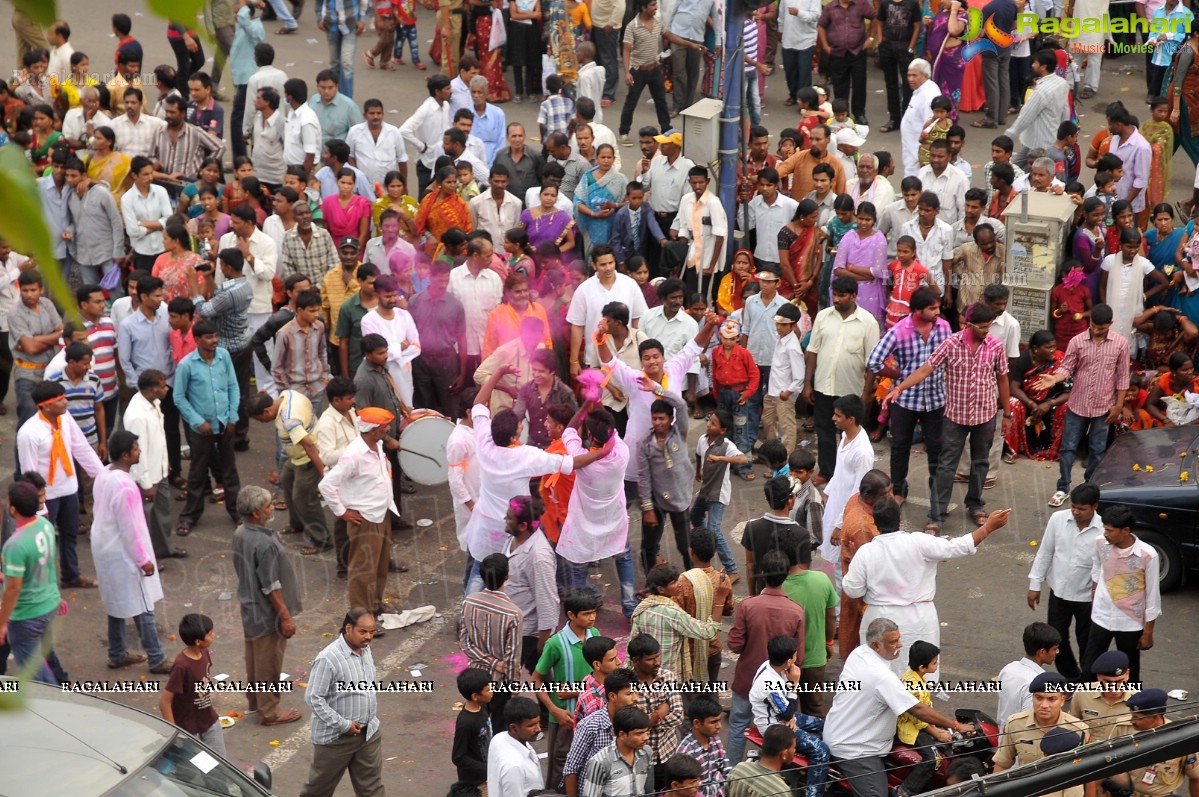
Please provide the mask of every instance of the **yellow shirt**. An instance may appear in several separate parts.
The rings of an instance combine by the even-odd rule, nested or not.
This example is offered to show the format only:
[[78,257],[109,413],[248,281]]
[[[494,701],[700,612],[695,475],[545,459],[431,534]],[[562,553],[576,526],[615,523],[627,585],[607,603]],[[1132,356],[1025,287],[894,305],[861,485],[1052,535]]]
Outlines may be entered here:
[[[896,734],[901,743],[908,745],[914,745],[919,732],[929,726],[926,722],[919,720],[910,711],[902,714],[898,717]],[[902,680],[907,689],[917,697],[921,704],[932,706],[931,694],[922,675],[910,668],[903,673]]]
[[339,264],[326,273],[321,286],[322,310],[326,330],[328,330],[330,343],[335,346],[340,344],[340,338],[334,333],[341,308],[344,301],[360,291],[357,279],[352,277],[348,285],[344,279],[343,267]]

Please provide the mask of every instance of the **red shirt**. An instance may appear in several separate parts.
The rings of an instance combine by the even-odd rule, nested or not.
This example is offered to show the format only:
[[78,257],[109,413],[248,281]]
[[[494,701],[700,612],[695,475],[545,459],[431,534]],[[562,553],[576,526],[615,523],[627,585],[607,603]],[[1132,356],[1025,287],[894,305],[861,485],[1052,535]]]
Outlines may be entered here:
[[734,389],[746,398],[752,397],[758,388],[760,379],[758,367],[748,349],[737,344],[727,356],[722,345],[713,350],[711,357],[713,385],[718,389]]
[[768,659],[767,646],[770,639],[779,635],[793,637],[798,643],[796,661],[802,661],[804,656],[805,617],[802,607],[790,600],[780,587],[765,587],[759,595],[747,598],[737,606],[734,617],[734,624],[728,635],[728,647],[730,651],[739,655],[731,688],[735,695],[747,697],[757,669]]

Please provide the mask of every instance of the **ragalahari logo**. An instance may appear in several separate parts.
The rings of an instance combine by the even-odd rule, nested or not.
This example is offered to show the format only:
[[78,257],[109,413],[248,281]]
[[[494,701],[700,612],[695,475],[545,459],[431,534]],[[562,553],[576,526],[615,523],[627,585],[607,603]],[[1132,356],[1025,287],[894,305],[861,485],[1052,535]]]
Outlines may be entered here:
[[967,29],[961,37],[967,44],[962,48],[961,55],[963,62],[969,62],[977,55],[988,52],[997,54],[1011,46],[1014,41],[1014,35],[1001,30],[995,25],[993,15],[987,18],[984,25],[983,16],[981,9],[971,7],[967,11]]

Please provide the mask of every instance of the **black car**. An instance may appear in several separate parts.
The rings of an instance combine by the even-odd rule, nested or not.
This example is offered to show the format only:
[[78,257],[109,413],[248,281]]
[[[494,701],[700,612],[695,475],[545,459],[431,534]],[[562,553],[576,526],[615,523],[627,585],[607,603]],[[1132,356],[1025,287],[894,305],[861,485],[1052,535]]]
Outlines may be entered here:
[[1163,592],[1183,584],[1187,571],[1199,569],[1199,427],[1189,425],[1128,433],[1119,437],[1107,451],[1091,480],[1101,489],[1100,515],[1111,505],[1122,504],[1130,507],[1136,516],[1135,534],[1158,550],[1160,558],[1160,587]]

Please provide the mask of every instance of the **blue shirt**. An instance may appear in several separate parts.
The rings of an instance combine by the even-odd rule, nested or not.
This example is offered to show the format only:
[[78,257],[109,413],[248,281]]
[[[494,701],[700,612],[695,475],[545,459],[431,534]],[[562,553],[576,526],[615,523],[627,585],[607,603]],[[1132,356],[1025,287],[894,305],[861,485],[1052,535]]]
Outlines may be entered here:
[[218,331],[218,345],[229,351],[240,351],[250,344],[250,335],[248,329],[248,309],[253,297],[252,289],[247,279],[243,276],[225,282],[217,288],[210,301],[198,296],[195,301],[195,311],[198,316],[213,321]]
[[746,347],[759,367],[770,367],[778,339],[778,335],[774,320],[778,310],[786,301],[777,293],[768,305],[764,304],[760,294],[756,294],[746,299],[742,314],[742,333],[747,336]]
[[472,129],[472,134],[483,141],[486,153],[486,159],[489,169],[492,164],[497,153],[506,146],[506,116],[504,111],[496,106],[489,103],[484,108],[483,115],[479,115],[473,106],[471,110],[475,113],[475,119]]
[[308,103],[321,125],[322,145],[333,139],[345,140],[350,128],[354,125],[364,122],[364,118],[360,109],[354,101],[339,91],[328,104],[324,103],[319,93],[310,97]]
[[706,23],[710,17],[715,23],[715,3],[710,0],[680,0],[671,18],[667,23],[665,30],[679,37],[695,42],[703,42],[705,37]]
[[211,363],[204,360],[198,350],[191,352],[180,363],[176,372],[173,399],[185,423],[195,432],[206,421],[211,425],[214,433],[221,433],[226,425],[237,422],[240,392],[231,357],[227,351],[218,347]]
[[[908,316],[886,332],[867,359],[866,368],[875,373],[882,371],[885,360],[894,355],[901,375],[896,384],[908,377],[924,363],[937,347],[952,335],[948,322],[941,318],[937,318],[926,342],[915,328],[912,317]],[[944,369],[936,369],[928,378],[916,385],[903,391],[895,401],[898,405],[913,412],[923,412],[945,406],[946,400]]]
[[61,193],[56,186],[52,176],[45,176],[37,179],[43,212],[53,241],[53,251],[56,259],[62,260],[74,254],[74,244],[63,239],[61,234],[65,231],[73,229],[68,207],[68,198],[73,190],[64,183]]
[[344,35],[356,35],[356,23],[360,21],[365,22],[371,11],[369,0],[318,0],[316,7],[316,17],[326,23],[326,28],[331,32],[339,32]]
[[1165,4],[1153,12],[1150,25],[1152,31],[1155,21],[1166,20],[1166,32],[1150,34],[1158,38],[1158,42],[1152,53],[1152,64],[1161,67],[1168,66],[1186,36],[1187,31],[1194,18],[1194,13],[1179,2],[1172,11],[1167,11]]
[[251,77],[258,69],[254,56],[255,45],[265,40],[266,34],[261,19],[250,17],[250,9],[247,5],[238,12],[236,20],[236,30],[229,54],[230,70],[234,85],[239,86],[247,85]]
[[128,385],[135,386],[142,372],[152,369],[160,371],[166,375],[168,384],[172,384],[175,367],[170,345],[170,328],[166,303],[159,305],[153,322],[139,309],[123,320],[118,331],[118,356]]
[[[336,173],[328,166],[324,166],[314,174],[320,185],[322,201],[331,196],[337,196],[339,192]],[[376,197],[370,182],[365,173],[356,167],[346,164],[345,168],[348,168],[355,173],[356,179],[354,194],[361,196],[373,202]]]

